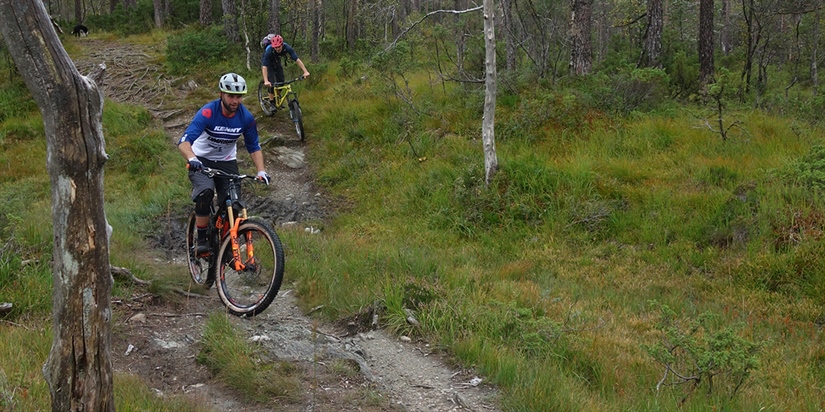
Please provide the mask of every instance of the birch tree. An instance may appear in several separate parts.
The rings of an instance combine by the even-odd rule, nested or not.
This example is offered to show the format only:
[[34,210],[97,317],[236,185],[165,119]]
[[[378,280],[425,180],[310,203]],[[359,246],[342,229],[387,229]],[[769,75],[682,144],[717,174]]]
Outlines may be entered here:
[[485,71],[486,75],[485,84],[485,95],[482,126],[482,138],[485,163],[485,183],[489,186],[498,168],[495,144],[495,136],[494,131],[497,87],[496,82],[496,49],[495,45],[496,41],[494,28],[495,24],[493,0],[483,0],[485,50],[486,54],[485,63]]
[[111,356],[111,291],[113,282],[109,264],[109,251],[103,194],[103,166],[106,161],[102,124],[103,96],[93,80],[80,75],[62,46],[42,2],[38,0],[0,0],[0,30],[16,66],[41,112],[44,121],[47,155],[45,164],[50,178],[53,232],[53,343],[43,371],[50,391],[52,411],[114,411],[113,380]]

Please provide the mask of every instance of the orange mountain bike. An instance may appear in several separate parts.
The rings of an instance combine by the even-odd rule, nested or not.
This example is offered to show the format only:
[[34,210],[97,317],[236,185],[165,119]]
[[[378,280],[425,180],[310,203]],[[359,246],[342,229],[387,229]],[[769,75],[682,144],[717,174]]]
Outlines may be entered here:
[[191,215],[187,226],[186,243],[190,273],[194,282],[209,288],[216,283],[220,298],[230,313],[239,316],[253,316],[262,312],[271,304],[278,292],[283,279],[284,269],[284,251],[277,233],[266,221],[248,216],[246,208],[239,198],[241,181],[248,179],[255,181],[255,176],[230,174],[215,169],[205,168],[202,172],[211,177],[220,177],[229,180],[228,190],[225,199],[212,207],[207,231],[210,249],[207,253],[197,254],[197,231],[194,211]]

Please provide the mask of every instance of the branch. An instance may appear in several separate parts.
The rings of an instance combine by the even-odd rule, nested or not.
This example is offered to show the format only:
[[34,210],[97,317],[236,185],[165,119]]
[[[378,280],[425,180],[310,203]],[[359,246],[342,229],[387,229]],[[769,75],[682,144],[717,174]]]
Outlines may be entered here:
[[113,276],[119,275],[127,278],[133,282],[133,283],[143,285],[147,285],[151,284],[151,282],[139,279],[127,269],[122,267],[110,266],[110,270]]
[[411,30],[417,25],[424,21],[426,18],[436,14],[444,13],[453,14],[461,14],[479,10],[481,10],[484,6],[479,6],[464,10],[437,10],[429,13],[424,16],[419,20],[414,23],[408,28],[398,35],[394,41],[389,45],[385,48],[384,52],[388,51],[395,46],[395,45],[405,34]]

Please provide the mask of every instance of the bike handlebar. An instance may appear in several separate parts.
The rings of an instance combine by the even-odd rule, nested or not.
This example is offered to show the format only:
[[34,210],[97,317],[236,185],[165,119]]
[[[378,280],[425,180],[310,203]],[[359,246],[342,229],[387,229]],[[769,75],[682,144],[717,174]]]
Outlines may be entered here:
[[266,184],[263,180],[258,180],[257,176],[241,174],[241,175],[229,173],[222,171],[218,169],[214,169],[206,167],[204,167],[200,172],[205,174],[211,178],[216,176],[225,177],[230,179],[237,180],[251,179],[257,182]]
[[305,79],[305,77],[304,76],[300,76],[296,78],[291,80],[278,83],[272,83],[272,86],[275,87],[279,87],[287,85],[297,81],[301,81]]

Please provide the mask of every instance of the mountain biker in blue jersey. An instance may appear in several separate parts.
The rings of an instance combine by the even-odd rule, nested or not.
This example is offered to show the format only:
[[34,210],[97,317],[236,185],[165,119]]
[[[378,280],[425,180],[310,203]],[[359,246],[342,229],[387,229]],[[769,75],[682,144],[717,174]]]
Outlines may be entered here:
[[229,73],[222,76],[219,82],[220,98],[207,103],[197,112],[178,143],[178,149],[188,163],[188,176],[193,186],[191,197],[195,205],[197,236],[197,254],[209,252],[208,240],[206,232],[214,193],[225,194],[228,188],[228,181],[219,177],[211,178],[205,174],[198,172],[207,167],[234,174],[239,174],[236,158],[237,150],[236,142],[243,136],[245,146],[257,170],[257,179],[269,184],[270,177],[265,170],[265,165],[258,137],[257,123],[254,117],[241,101],[248,89],[244,78],[234,73]]
[[269,93],[269,100],[274,103],[274,93],[272,87],[272,83],[281,83],[285,80],[283,68],[281,62],[281,57],[288,55],[302,69],[304,78],[308,78],[310,74],[307,70],[304,64],[290,45],[286,43],[281,35],[268,35],[267,38],[270,38],[270,44],[266,46],[265,52],[262,57],[262,77]]

